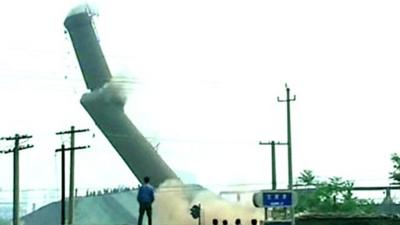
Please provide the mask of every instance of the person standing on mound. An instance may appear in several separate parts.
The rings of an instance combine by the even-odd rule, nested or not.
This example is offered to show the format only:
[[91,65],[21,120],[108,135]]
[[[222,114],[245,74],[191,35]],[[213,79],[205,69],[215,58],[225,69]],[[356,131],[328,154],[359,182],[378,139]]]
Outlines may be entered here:
[[145,212],[146,212],[148,219],[148,225],[152,225],[152,204],[154,201],[154,189],[150,184],[150,178],[146,176],[145,178],[144,176],[144,184],[139,188],[137,196],[137,200],[139,203],[139,212],[138,225],[142,225],[143,217]]

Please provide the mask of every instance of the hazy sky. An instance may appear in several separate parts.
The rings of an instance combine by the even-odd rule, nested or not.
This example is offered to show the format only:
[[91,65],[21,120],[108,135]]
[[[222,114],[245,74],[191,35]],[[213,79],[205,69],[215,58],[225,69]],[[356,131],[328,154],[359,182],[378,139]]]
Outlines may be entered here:
[[[286,106],[276,101],[277,96],[285,97],[284,84],[288,84],[297,99],[292,105],[293,174],[296,178],[303,169],[313,170],[322,180],[336,175],[354,181],[356,185],[389,185],[388,174],[391,170],[390,154],[399,152],[400,94],[398,86],[400,70],[400,2],[396,1],[193,1],[99,1],[94,1],[100,13],[96,21],[100,41],[113,74],[124,78],[129,96],[125,111],[154,146],[159,143],[158,152],[186,182],[197,182],[211,188],[251,188],[240,184],[270,184],[270,147],[258,145],[259,141],[286,141]],[[66,130],[73,124],[78,128],[89,128],[91,132],[78,135],[76,145],[92,145],[91,149],[77,152],[76,186],[83,188],[129,185],[136,185],[137,181],[79,103],[79,99],[86,90],[68,35],[64,34],[63,22],[68,12],[79,1],[38,1],[8,1],[0,6],[0,61],[2,108],[0,120],[0,136],[9,136],[18,133],[35,135],[30,141],[36,147],[21,152],[21,189],[59,188],[60,156],[53,153],[63,142],[68,143],[68,137],[60,138],[54,132]],[[0,189],[12,189],[12,154],[0,155]],[[285,187],[287,182],[286,147],[279,146],[278,151],[278,181],[281,188]],[[0,141],[2,149],[13,146],[11,142]]]

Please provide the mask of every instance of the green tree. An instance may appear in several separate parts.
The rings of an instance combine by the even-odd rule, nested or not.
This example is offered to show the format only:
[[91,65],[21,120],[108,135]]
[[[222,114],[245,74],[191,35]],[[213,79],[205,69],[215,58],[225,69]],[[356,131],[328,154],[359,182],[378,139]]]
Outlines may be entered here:
[[311,170],[303,170],[298,178],[300,187],[301,186],[311,186],[315,184],[315,176]]
[[354,182],[343,179],[339,177],[332,177],[328,179],[328,181],[317,181],[312,171],[308,170],[304,170],[298,178],[300,186],[309,187],[300,192],[297,192],[298,198],[296,208],[296,212],[321,213],[333,212],[350,213],[369,213],[374,211],[374,207],[372,207],[373,201],[357,199],[352,193]]
[[400,184],[400,157],[397,153],[393,153],[391,156],[391,160],[393,163],[393,171],[389,173],[390,175],[390,177],[389,178],[393,180],[395,183]]

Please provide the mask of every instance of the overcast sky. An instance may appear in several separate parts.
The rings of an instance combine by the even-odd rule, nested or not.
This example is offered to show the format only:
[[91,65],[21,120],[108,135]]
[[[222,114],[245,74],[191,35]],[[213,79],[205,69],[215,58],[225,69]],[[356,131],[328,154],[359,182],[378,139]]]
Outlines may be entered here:
[[[129,96],[126,108],[127,114],[154,146],[159,143],[158,152],[185,182],[196,182],[211,188],[243,188],[243,184],[261,184],[270,185],[270,147],[258,145],[259,141],[286,141],[286,106],[275,99],[285,97],[285,82],[298,99],[292,104],[293,173],[296,178],[303,169],[313,170],[320,179],[336,176],[355,181],[355,185],[389,185],[388,173],[392,170],[390,155],[399,151],[400,95],[398,84],[400,71],[400,3],[396,1],[262,1],[99,1],[93,1],[99,11],[96,26],[105,55],[114,76],[123,77]],[[36,147],[21,152],[21,189],[59,188],[60,158],[54,151],[63,142],[68,143],[68,137],[60,138],[55,132],[67,130],[74,124],[78,129],[89,128],[91,132],[78,134],[76,145],[92,145],[91,149],[77,152],[76,186],[86,188],[125,185],[136,185],[137,181],[79,103],[79,99],[86,90],[69,37],[64,32],[63,22],[68,12],[79,1],[38,1],[9,1],[1,3],[0,12],[0,63],[2,107],[0,122],[0,135],[30,134],[35,137],[28,142]],[[12,189],[12,154],[0,155],[0,189]],[[282,189],[287,185],[286,147],[279,146],[278,151],[278,183]],[[11,142],[0,141],[2,149],[12,147]]]

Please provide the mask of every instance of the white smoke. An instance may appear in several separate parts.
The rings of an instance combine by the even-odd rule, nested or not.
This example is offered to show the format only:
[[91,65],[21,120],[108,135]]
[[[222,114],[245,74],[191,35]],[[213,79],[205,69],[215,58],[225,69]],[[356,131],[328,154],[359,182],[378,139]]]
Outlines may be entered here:
[[129,77],[124,75],[116,75],[111,78],[111,80],[102,87],[87,94],[84,94],[91,96],[91,98],[101,99],[102,101],[107,103],[110,104],[114,104],[124,106],[127,100],[127,98],[132,88],[131,86],[132,82],[132,78]]
[[154,216],[155,224],[172,225],[197,225],[198,221],[192,218],[190,214],[190,208],[196,204],[201,204],[202,214],[202,225],[210,225],[214,218],[219,220],[219,224],[222,224],[222,219],[226,219],[233,225],[236,218],[240,218],[243,224],[250,224],[251,219],[255,219],[259,220],[263,218],[263,210],[250,205],[245,206],[240,204],[231,202],[223,199],[219,196],[205,189],[201,190],[198,188],[191,186],[190,187],[186,186],[179,181],[173,180],[169,180],[160,185],[156,192],[156,200],[154,204]]
[[105,101],[109,103],[115,103],[125,105],[127,99],[126,86],[127,85],[121,78],[116,76],[111,79],[110,82],[106,83],[103,88],[99,90],[105,98]]

